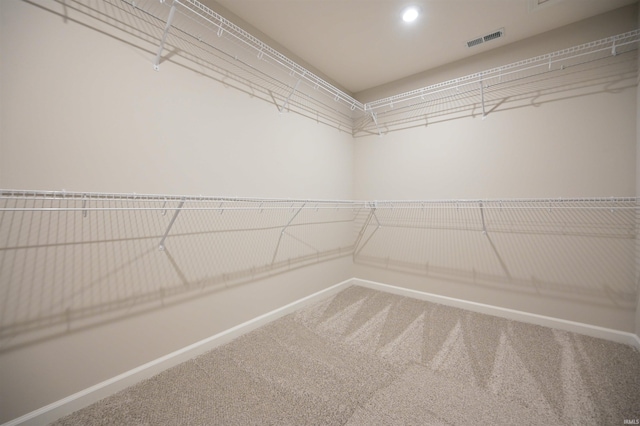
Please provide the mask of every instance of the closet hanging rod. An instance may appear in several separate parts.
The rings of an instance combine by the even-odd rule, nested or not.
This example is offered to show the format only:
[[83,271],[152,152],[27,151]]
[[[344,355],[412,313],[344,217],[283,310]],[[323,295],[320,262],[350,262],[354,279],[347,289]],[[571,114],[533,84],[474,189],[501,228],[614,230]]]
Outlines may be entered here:
[[472,199],[422,199],[400,200],[375,200],[370,202],[378,205],[385,204],[420,203],[437,203],[441,204],[470,203],[477,203],[481,202],[486,203],[579,203],[628,202],[636,202],[640,200],[640,197],[623,197],[616,196],[612,197],[596,197],[540,198],[494,198]]
[[640,39],[640,30],[636,29],[628,32],[591,42],[531,58],[472,74],[384,98],[364,104],[365,111],[369,111],[390,106],[395,103],[405,102],[416,98],[425,96],[434,91],[440,91],[444,88],[453,89],[462,87],[471,84],[475,84],[479,81],[508,75],[551,64],[605,51],[611,51],[613,55],[620,54],[614,49],[624,46],[637,43]]
[[[243,72],[226,71],[225,76],[247,85],[250,92],[257,88],[269,93],[273,91],[277,92],[279,88],[290,87],[289,83],[251,65],[232,52],[218,47],[214,42],[209,41],[198,32],[179,23],[171,26],[174,37],[178,33],[197,41],[199,45],[206,46],[205,50],[215,51],[216,60],[222,61],[225,65],[239,68]],[[349,128],[352,121],[351,117],[333,106],[329,107],[328,103],[324,105],[319,99],[304,92],[297,92],[297,96],[305,99],[298,99],[295,104],[297,113],[336,128]],[[165,22],[169,18],[164,18],[146,5],[152,0],[112,0],[123,2],[160,22]],[[204,58],[196,54],[187,53],[188,49],[177,49],[187,56],[193,56],[196,60]],[[175,10],[181,15],[192,21],[197,21],[184,12],[181,7]],[[154,63],[154,69],[159,69],[156,56]],[[179,36],[180,41],[186,41],[183,37]],[[178,6],[172,4],[171,10]],[[153,4],[159,2],[157,0],[153,0]],[[223,55],[217,57],[217,52]],[[257,57],[264,57],[260,53]],[[161,4],[168,0],[162,0]],[[209,21],[207,25],[212,25]]]
[[[476,209],[481,203],[484,209],[595,209],[621,210],[636,209],[640,198],[634,197],[553,198],[473,199],[407,200],[377,200],[373,201],[353,200],[299,199],[231,197],[192,196],[122,193],[11,190],[0,189],[0,200],[5,200],[5,207],[0,207],[0,211],[104,211],[165,210],[172,207],[166,205],[167,202],[197,204],[184,206],[182,210],[210,210],[214,211],[233,210],[241,211],[260,210],[307,209],[354,209],[358,208],[377,209]],[[6,206],[6,200],[41,202],[63,201],[82,202],[82,207]],[[147,205],[137,207],[133,206],[119,207],[108,206],[102,207],[91,206],[90,202],[142,202]],[[239,203],[248,203],[252,205],[236,205]]]
[[[473,203],[458,204],[435,205],[425,202],[402,206],[384,205],[375,207],[376,210],[443,210],[447,209],[460,210],[477,210],[481,205],[484,210],[603,210],[613,211],[635,210],[640,208],[637,204],[620,206],[612,205],[573,205],[569,206],[556,204],[548,205],[509,205],[509,202],[505,202],[501,205],[487,205],[486,202],[478,201]],[[0,207],[0,212],[79,212],[136,211],[164,211],[175,208],[171,206],[151,207],[93,207],[84,206],[80,207]],[[274,211],[292,210],[291,205],[276,207],[255,206],[249,207],[230,207],[226,206],[216,207],[181,207],[182,211]],[[355,203],[351,205],[333,206],[318,206],[308,205],[303,207],[299,206],[293,206],[294,209],[311,210],[328,210],[332,211],[349,210],[353,211],[357,208],[373,209],[364,203]]]
[[612,198],[579,198],[557,199],[552,198],[540,199],[485,199],[463,200],[441,200],[379,201],[370,202],[369,206],[378,210],[443,210],[447,209],[462,210],[468,209],[473,210],[480,208],[487,210],[604,210],[612,211],[633,210],[640,208],[638,204],[639,198],[633,197],[616,197]]
[[0,189],[0,198],[8,199],[51,200],[82,200],[117,201],[135,201],[156,202],[161,203],[166,201],[205,202],[234,202],[263,203],[312,203],[335,204],[347,204],[351,205],[355,201],[347,200],[313,199],[277,198],[239,197],[219,196],[185,195],[146,194],[130,193],[77,192],[67,191],[18,190],[6,189]]
[[[171,3],[183,18],[173,23],[173,28],[212,48],[217,49],[215,42],[207,42],[202,35],[202,29],[209,30],[215,39],[224,35],[240,49],[244,50],[248,49],[261,60],[265,60],[274,67],[313,88],[313,92],[296,90],[295,94],[302,93],[321,104],[323,108],[330,108],[329,103],[323,104],[320,98],[325,96],[352,111],[363,113],[368,117],[374,112],[386,112],[395,105],[402,107],[417,102],[421,104],[448,97],[451,90],[467,90],[469,94],[482,91],[479,82],[485,89],[497,84],[530,78],[549,72],[555,72],[577,65],[635,51],[640,40],[640,30],[635,30],[501,66],[466,76],[413,90],[370,102],[362,103],[343,91],[292,60],[225,18],[197,0],[176,0]],[[164,0],[120,0],[164,22],[169,19],[161,13],[155,13],[153,4],[160,4],[167,8],[169,3]],[[355,123],[358,118],[344,116],[345,120],[328,119],[332,126],[338,128],[351,126],[352,133],[356,130]],[[269,73],[275,80],[289,88],[287,93],[291,97],[293,83],[280,79],[273,73]],[[375,125],[383,128],[390,123],[380,116]],[[236,53],[224,51],[237,61],[242,61]],[[319,106],[309,106],[310,119],[314,117],[313,113]],[[551,69],[552,64],[562,64],[562,66]],[[248,63],[242,62],[244,67],[253,68]],[[300,106],[298,99],[295,105]],[[332,109],[332,113],[340,110]],[[416,98],[422,98],[421,102]]]
[[383,209],[388,210],[442,210],[446,209],[461,210],[477,210],[480,206],[485,210],[557,210],[606,210],[611,211],[634,210],[638,209],[638,206],[585,206],[562,206],[558,205],[544,206],[530,206],[525,205],[515,206],[504,205],[500,206],[489,206],[480,201],[471,205],[462,205],[456,206],[452,205],[442,206],[421,206],[417,204],[409,206],[380,206],[375,208],[379,210]]
[[[427,97],[453,90],[457,91],[456,95],[462,95],[477,92],[482,92],[483,88],[489,88],[523,79],[529,78],[535,75],[567,69],[573,66],[582,65],[585,63],[572,64],[561,69],[546,70],[540,73],[532,74],[508,80],[504,77],[538,68],[547,66],[554,63],[567,60],[569,58],[563,58],[559,60],[540,63],[524,68],[518,69],[497,75],[485,75],[479,73],[441,83],[421,89],[419,93],[399,100],[394,100],[387,103],[378,105],[374,108],[394,107],[394,102],[399,104],[420,98],[418,105],[434,99],[424,99]],[[365,105],[369,113],[375,112],[370,103]],[[488,82],[499,78],[498,82],[483,84],[480,88],[477,84]],[[588,55],[594,52],[586,52],[571,58]],[[465,82],[457,84],[460,80],[465,79]],[[416,103],[407,105],[409,107],[415,106]],[[405,107],[396,108],[394,109],[399,110]],[[442,99],[442,97],[436,97],[435,99]],[[610,48],[605,48],[601,50],[607,50]],[[464,88],[469,90],[460,90]]]
[[[0,212],[72,212],[77,211],[81,212],[102,211],[158,211],[173,210],[174,206],[166,206],[162,207],[0,207]],[[185,211],[250,211],[291,210],[292,206],[271,207],[260,206],[244,207],[181,207],[180,210]],[[340,210],[353,210],[357,207],[355,205],[335,206],[316,206],[311,205],[303,207],[294,206],[295,209],[310,210],[318,211],[319,210],[329,210],[333,211]]]

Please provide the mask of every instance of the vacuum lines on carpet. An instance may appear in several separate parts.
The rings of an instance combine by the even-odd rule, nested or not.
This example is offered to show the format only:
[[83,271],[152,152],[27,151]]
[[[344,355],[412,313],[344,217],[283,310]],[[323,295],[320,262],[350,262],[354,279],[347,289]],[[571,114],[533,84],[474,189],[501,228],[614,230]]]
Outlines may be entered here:
[[620,424],[640,418],[640,352],[629,346],[559,330],[518,322],[364,288],[353,286],[335,295],[290,314],[196,358],[179,365],[57,421],[54,425],[258,425],[433,425],[484,424],[593,425]]

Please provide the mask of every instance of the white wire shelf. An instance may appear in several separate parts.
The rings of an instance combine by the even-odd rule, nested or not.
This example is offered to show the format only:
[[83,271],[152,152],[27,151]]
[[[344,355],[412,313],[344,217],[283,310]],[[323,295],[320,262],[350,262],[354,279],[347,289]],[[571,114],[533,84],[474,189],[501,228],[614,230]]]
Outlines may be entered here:
[[429,86],[413,90],[370,102],[365,104],[365,110],[372,111],[396,105],[453,88],[458,90],[469,86],[477,86],[483,82],[485,89],[491,85],[522,78],[525,72],[528,76],[555,70],[561,70],[576,64],[575,60],[589,56],[605,53],[602,57],[614,56],[628,51],[630,46],[634,45],[640,41],[640,30],[634,30],[629,32],[576,46],[483,71]]
[[[0,211],[57,211],[165,210],[178,203],[190,203],[191,206],[182,207],[183,210],[243,210],[340,209],[390,210],[415,209],[476,209],[480,206],[485,209],[518,209],[543,210],[570,209],[629,210],[637,210],[640,198],[634,197],[549,198],[457,199],[431,200],[339,200],[317,199],[261,198],[193,195],[176,195],[120,193],[51,191],[0,189],[0,199],[5,202],[0,207]],[[85,204],[81,206],[52,207],[48,204],[62,201]],[[133,205],[111,206],[107,203],[117,201]],[[7,206],[10,200],[14,202],[22,201],[23,205],[17,206]],[[25,202],[32,203],[26,206]]]
[[45,334],[109,318],[143,311],[153,304],[177,303],[184,298],[265,278],[287,271],[352,256],[354,263],[480,285],[503,286],[507,289],[542,290],[572,298],[585,297],[590,303],[619,305],[636,301],[635,271],[638,197],[432,200],[383,200],[379,201],[260,198],[0,189],[0,299],[6,301],[0,320],[0,351],[37,340]]
[[69,330],[69,323],[106,320],[104,316],[130,315],[132,311],[143,312],[152,304],[178,303],[186,297],[201,297],[204,293],[247,283],[295,269],[351,256],[354,238],[352,234],[354,219],[359,212],[357,203],[334,200],[316,200],[119,193],[49,191],[0,190],[0,299],[5,301],[0,317],[0,351],[41,338],[43,333],[56,333],[60,326]]
[[351,132],[353,111],[362,109],[362,104],[346,93],[285,56],[206,6],[194,0],[159,1],[155,0],[107,0],[114,4],[119,3],[127,6],[133,15],[154,27],[152,33],[158,48],[153,67],[159,71],[166,57],[176,55],[189,59],[192,63],[205,66],[207,71],[226,86],[228,85],[275,105],[281,113],[293,112],[343,131]]
[[315,88],[325,92],[336,101],[344,102],[352,109],[364,109],[361,103],[349,95],[332,85],[263,42],[215,12],[211,9],[196,0],[186,0],[178,1],[176,0],[174,4],[181,6],[203,19],[217,29],[215,34],[219,37],[225,33],[228,33],[234,38],[245,45],[255,53],[261,59],[267,58],[287,70],[290,75],[304,80]]
[[414,200],[378,201],[368,202],[368,206],[373,209],[399,210],[406,209],[477,209],[481,206],[483,209],[512,210],[526,209],[527,210],[590,209],[614,211],[619,210],[634,210],[638,208],[638,197],[596,197],[594,198],[559,198],[525,199],[476,199],[444,200]]
[[[640,29],[556,51],[366,103],[360,101],[289,58],[240,27],[196,0],[105,0],[112,5],[123,5],[157,46],[154,67],[158,70],[165,58],[174,54],[206,68],[208,72],[221,82],[275,105],[281,113],[293,112],[343,131],[350,132],[354,136],[381,135],[393,131],[428,124],[444,116],[449,117],[486,116],[504,103],[528,96],[537,96],[541,93],[555,93],[571,88],[613,83],[620,79],[637,77],[637,50],[640,39]],[[70,0],[79,4],[88,0]],[[122,17],[114,17],[123,21],[129,20]]]
[[161,214],[143,219],[157,224],[158,229],[159,249],[164,250],[165,239],[169,236],[178,216],[202,214],[200,227],[218,226],[212,217],[224,217],[238,223],[228,230],[241,230],[262,229],[259,225],[270,218],[277,222],[269,227],[281,228],[283,236],[296,218],[312,215],[305,220],[305,225],[318,225],[331,223],[348,225],[353,229],[361,228],[353,246],[355,252],[365,234],[375,222],[378,226],[421,229],[439,227],[443,229],[488,232],[528,232],[532,230],[565,234],[579,231],[585,235],[615,238],[635,238],[639,197],[626,197],[495,199],[419,200],[379,200],[371,201],[353,200],[291,199],[116,193],[11,190],[0,190],[0,226],[4,217],[13,222],[16,217],[7,215],[38,215],[57,214],[75,215],[64,219],[78,218],[83,221],[92,215],[98,215],[108,222],[118,219],[108,215],[125,213],[131,215],[159,212]]
[[486,116],[499,107],[506,107],[511,103],[524,99],[557,94],[580,88],[606,85],[610,86],[622,81],[633,81],[638,74],[637,53],[640,31],[634,30],[629,32],[487,70],[392,96],[365,104],[366,113],[354,121],[354,135],[382,134],[418,125],[427,125],[442,116],[447,117]]
[[375,201],[370,203],[370,208],[363,210],[356,220],[358,230],[353,257],[354,263],[449,282],[464,283],[474,287],[502,288],[508,291],[521,291],[538,295],[546,293],[575,300],[584,300],[591,304],[609,304],[634,309],[637,296],[636,273],[637,267],[638,199],[634,197],[598,197],[594,198],[532,199]]
[[110,211],[157,210],[164,211],[170,209],[174,209],[177,203],[181,204],[180,210],[193,210],[230,211],[255,210],[262,211],[267,210],[318,209],[352,209],[365,207],[365,202],[359,202],[340,200],[310,199],[289,199],[211,196],[142,194],[130,193],[112,193],[47,191],[0,190],[0,200],[4,200],[5,204],[0,206],[0,211]]

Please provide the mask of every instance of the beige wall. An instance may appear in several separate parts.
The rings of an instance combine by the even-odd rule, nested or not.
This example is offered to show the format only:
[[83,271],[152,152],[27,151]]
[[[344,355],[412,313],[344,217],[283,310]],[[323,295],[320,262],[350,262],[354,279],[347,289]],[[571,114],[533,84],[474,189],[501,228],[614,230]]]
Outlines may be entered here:
[[425,199],[508,198],[631,196],[635,193],[634,171],[635,165],[635,86],[626,81],[626,88],[617,93],[602,91],[547,103],[543,97],[536,100],[537,106],[528,106],[490,113],[483,121],[480,115],[387,134],[382,137],[373,136],[355,139],[355,185],[357,198],[366,200],[405,199]]
[[[464,118],[450,119],[445,115],[411,129],[355,139],[355,194],[358,199],[383,200],[605,197],[636,195],[637,94],[635,70],[612,73],[601,80],[595,78],[577,86],[568,80],[556,88],[518,93],[518,100],[505,98],[482,119],[479,105]],[[459,216],[453,208],[448,217],[431,219],[419,212],[404,220],[400,209],[383,220],[382,226],[354,258],[355,276],[433,293],[631,332],[635,329],[637,288],[634,277],[633,222],[610,214],[587,219],[579,213],[557,216],[536,214],[537,211],[509,211],[494,217],[486,237],[477,228],[480,212],[475,210],[473,220]],[[485,57],[472,57],[486,69],[527,57],[633,29],[637,24],[635,6],[504,48]],[[441,81],[468,74],[471,61],[435,71]],[[561,227],[592,219],[597,226],[587,226],[574,234]],[[402,222],[404,229],[385,226]],[[611,230],[605,235],[596,230]]]
[[[114,16],[133,26],[132,18],[103,2],[26,2],[9,0],[0,3],[1,108],[0,145],[0,188],[25,189],[336,199],[352,199],[353,148],[350,135],[292,113],[280,115],[276,106],[224,85],[204,67],[176,55],[155,73],[151,64],[157,47],[127,30]],[[8,249],[0,252],[3,331],[0,350],[0,424],[209,336],[351,277],[351,259],[333,251],[349,244],[351,228],[332,224],[338,213],[320,220],[326,224],[293,228],[284,236],[273,262],[280,227],[288,222],[292,212],[262,213],[262,223],[274,228],[270,231],[242,231],[220,234],[210,232],[220,228],[241,229],[247,218],[229,211],[221,215],[180,213],[167,244],[166,253],[156,249],[169,218],[145,213],[107,216],[93,212],[81,220],[71,215],[5,214],[1,232],[4,245],[39,244],[39,250]],[[319,219],[311,213],[300,215],[294,225]],[[26,324],[32,326],[29,333],[16,332]],[[197,233],[191,238],[175,236],[181,233]],[[94,5],[99,11],[84,8],[82,4]],[[59,321],[69,314],[70,321]]]

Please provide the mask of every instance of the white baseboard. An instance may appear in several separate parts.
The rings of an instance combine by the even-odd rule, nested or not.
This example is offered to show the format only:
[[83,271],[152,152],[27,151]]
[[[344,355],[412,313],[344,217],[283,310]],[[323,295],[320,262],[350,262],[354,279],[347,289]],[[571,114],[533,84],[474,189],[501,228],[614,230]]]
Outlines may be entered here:
[[44,425],[63,417],[150,377],[226,343],[264,325],[318,300],[328,297],[341,291],[350,285],[353,280],[349,279],[243,323],[145,364],[105,381],[3,424],[2,426],[33,425]]
[[475,312],[487,314],[517,321],[568,331],[630,345],[640,350],[640,338],[635,334],[607,328],[546,316],[490,305],[453,298],[390,285],[372,281],[355,278],[351,280],[351,284],[386,292],[455,307]]

